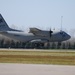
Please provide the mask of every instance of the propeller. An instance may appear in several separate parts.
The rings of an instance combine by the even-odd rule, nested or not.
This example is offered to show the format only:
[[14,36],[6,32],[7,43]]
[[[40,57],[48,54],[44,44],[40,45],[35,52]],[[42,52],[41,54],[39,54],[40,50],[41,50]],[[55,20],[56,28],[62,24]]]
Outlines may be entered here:
[[49,33],[51,39],[53,31],[51,29],[51,27]]

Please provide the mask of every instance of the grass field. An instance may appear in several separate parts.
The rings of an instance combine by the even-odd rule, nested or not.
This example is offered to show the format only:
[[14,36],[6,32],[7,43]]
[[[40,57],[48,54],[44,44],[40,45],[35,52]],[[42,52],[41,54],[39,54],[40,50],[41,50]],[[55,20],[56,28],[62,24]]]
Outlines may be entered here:
[[0,49],[0,63],[19,63],[34,64],[52,64],[67,65],[75,65],[75,51],[73,50],[33,50],[35,49],[31,50],[25,50],[21,49],[23,50],[18,49],[20,50],[15,49],[17,50],[11,49]]

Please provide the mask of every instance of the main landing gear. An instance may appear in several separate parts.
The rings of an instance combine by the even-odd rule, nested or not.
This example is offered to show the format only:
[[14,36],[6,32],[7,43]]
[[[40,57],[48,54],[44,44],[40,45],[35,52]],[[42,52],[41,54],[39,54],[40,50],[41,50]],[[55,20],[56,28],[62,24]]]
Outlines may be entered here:
[[44,47],[44,43],[32,43],[32,47],[38,49],[43,49]]

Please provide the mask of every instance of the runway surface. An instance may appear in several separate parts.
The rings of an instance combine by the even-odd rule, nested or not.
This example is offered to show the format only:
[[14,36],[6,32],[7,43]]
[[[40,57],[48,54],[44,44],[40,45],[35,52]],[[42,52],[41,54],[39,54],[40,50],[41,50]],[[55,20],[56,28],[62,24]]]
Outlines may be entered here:
[[14,64],[4,63],[0,63],[0,75],[75,75],[75,66],[69,66],[55,65],[45,65],[31,64]]

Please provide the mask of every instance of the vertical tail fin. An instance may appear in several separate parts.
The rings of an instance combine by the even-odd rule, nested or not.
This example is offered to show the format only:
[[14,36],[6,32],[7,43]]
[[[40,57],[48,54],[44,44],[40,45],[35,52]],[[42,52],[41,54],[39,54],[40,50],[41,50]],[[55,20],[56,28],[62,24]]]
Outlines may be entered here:
[[10,28],[9,27],[5,21],[1,14],[0,15],[0,31],[14,31],[23,32],[23,31]]
[[0,31],[6,31],[10,29],[6,22],[5,21],[1,14],[0,15]]

